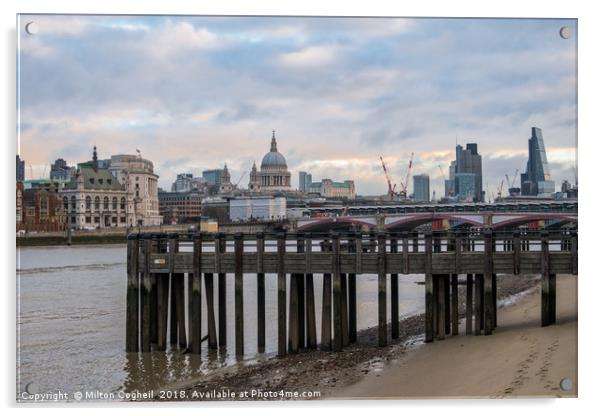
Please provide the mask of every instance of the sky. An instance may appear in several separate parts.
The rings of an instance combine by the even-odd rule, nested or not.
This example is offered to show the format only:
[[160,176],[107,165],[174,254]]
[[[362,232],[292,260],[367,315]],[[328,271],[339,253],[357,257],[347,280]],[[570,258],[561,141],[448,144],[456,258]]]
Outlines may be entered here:
[[[457,144],[476,143],[483,158],[483,186],[495,195],[506,173],[512,179],[516,170],[523,173],[528,159],[527,142],[533,125],[542,128],[552,177],[558,190],[562,179],[576,180],[576,20],[500,19],[341,18],[273,17],[101,16],[21,15],[18,24],[18,149],[26,164],[26,178],[48,176],[51,162],[62,156],[71,165],[91,159],[92,147],[97,146],[100,159],[115,154],[135,154],[136,149],[153,162],[161,187],[168,189],[178,173],[190,172],[200,176],[202,170],[228,166],[234,183],[248,185],[248,174],[254,161],[259,165],[270,144],[272,130],[276,131],[279,151],[285,156],[296,189],[299,170],[310,172],[314,179],[355,180],[358,195],[386,194],[387,185],[378,156],[383,156],[394,184],[404,182],[411,153],[415,153],[412,174],[428,174],[437,197],[443,196],[443,182]],[[28,22],[35,22],[39,31],[32,36],[23,30]],[[563,40],[558,31],[565,25],[571,29],[572,37]]]

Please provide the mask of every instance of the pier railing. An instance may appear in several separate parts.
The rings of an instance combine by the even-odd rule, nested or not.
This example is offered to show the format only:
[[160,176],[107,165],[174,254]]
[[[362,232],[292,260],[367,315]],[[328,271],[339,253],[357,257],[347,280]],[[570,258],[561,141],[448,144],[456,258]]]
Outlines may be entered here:
[[[235,343],[236,357],[244,354],[243,284],[255,284],[257,288],[257,352],[265,351],[265,276],[277,279],[277,309],[278,355],[319,347],[329,350],[339,351],[357,338],[356,279],[367,274],[378,275],[378,345],[387,344],[387,278],[391,278],[391,339],[399,336],[398,279],[400,275],[425,274],[425,338],[427,342],[458,333],[458,275],[466,275],[466,333],[491,334],[497,323],[496,308],[497,274],[540,274],[542,278],[542,326],[555,322],[555,274],[577,274],[577,230],[537,231],[495,231],[484,229],[469,232],[433,232],[343,233],[209,234],[205,233],[181,234],[132,234],[128,236],[128,269],[126,332],[126,350],[131,351],[165,350],[168,341],[195,354],[201,351],[202,287],[204,283],[209,348],[226,347],[226,274],[234,274]],[[321,337],[317,342],[313,276],[317,273],[323,275]],[[218,279],[218,298],[214,299],[214,274]],[[287,278],[290,282],[287,307]]]

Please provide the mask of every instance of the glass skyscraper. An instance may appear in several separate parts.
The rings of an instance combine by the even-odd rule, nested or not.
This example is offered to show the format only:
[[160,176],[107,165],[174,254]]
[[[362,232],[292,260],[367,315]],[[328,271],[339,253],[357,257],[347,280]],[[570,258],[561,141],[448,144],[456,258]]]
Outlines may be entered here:
[[551,180],[543,137],[541,128],[532,127],[532,135],[528,142],[529,156],[525,173],[521,174],[521,195],[532,196],[550,194],[555,192],[555,182]]
[[426,202],[430,201],[430,189],[429,184],[430,180],[428,175],[424,174],[419,175],[414,175],[413,178],[414,200],[417,201]]

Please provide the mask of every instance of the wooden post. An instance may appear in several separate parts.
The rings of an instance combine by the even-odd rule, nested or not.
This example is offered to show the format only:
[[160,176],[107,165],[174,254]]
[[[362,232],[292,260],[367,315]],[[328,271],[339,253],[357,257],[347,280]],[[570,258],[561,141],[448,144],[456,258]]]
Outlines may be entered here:
[[263,260],[265,249],[264,233],[256,233],[257,243],[257,315],[258,323],[257,325],[258,353],[265,353],[265,276],[263,266]]
[[169,320],[170,332],[169,341],[171,345],[177,344],[177,318],[175,292],[175,276],[170,274],[170,292],[169,297],[170,295],[169,308],[170,308],[169,315]]
[[542,287],[541,292],[541,326],[548,326],[550,322],[550,282],[549,253],[549,248],[548,231],[541,231],[541,283]]
[[467,335],[472,334],[473,330],[473,274],[466,274],[466,293],[465,326],[465,331]]
[[[392,339],[399,339],[399,281],[397,272],[390,275],[391,283],[391,335]],[[391,253],[398,253],[398,246],[397,239],[391,237],[390,244],[390,249]]]
[[[306,347],[305,326],[305,277],[303,273],[297,273],[296,276],[298,283],[297,282],[298,294],[298,307],[299,345],[302,350]],[[297,253],[303,254],[304,250],[304,240],[298,236],[297,241]]]
[[454,250],[455,248],[455,273],[457,279],[457,275],[461,273],[461,256],[463,245],[462,237],[460,232],[456,232],[454,237],[455,245]]
[[332,351],[341,351],[343,346],[342,331],[342,319],[341,315],[342,305],[342,288],[340,268],[340,238],[338,233],[331,233],[332,251],[332,268],[331,270],[333,278],[333,319],[334,339],[332,345]]
[[451,331],[452,335],[458,335],[459,329],[459,317],[458,294],[458,274],[452,274],[451,277]]
[[348,298],[348,277],[346,273],[341,273],[341,314],[342,336],[342,341],[343,347],[349,346],[349,331]]
[[[157,325],[158,321],[157,314],[158,305],[157,288],[157,274],[153,272],[150,276],[150,305],[151,303],[150,312],[150,335],[151,349],[156,347],[158,342],[158,336]],[[151,252],[156,253],[161,252],[160,242],[157,234],[151,234]]]
[[386,276],[386,234],[379,232],[377,237],[378,241],[378,345],[382,347],[387,345],[387,325],[386,321],[387,313]]
[[127,294],[126,325],[126,352],[135,352],[139,351],[139,335],[139,297],[140,285],[138,267],[138,262],[139,244],[138,235],[134,234],[130,234],[127,238],[128,243],[127,250]]
[[217,349],[218,345],[217,338],[217,334],[215,316],[214,286],[214,277],[213,273],[204,273],[205,289],[207,309],[208,345],[209,349]]
[[141,335],[141,348],[142,352],[150,352],[151,348],[151,336],[150,332],[151,326],[151,290],[150,257],[152,249],[152,242],[149,235],[142,235],[141,238],[143,249],[141,255],[144,267],[142,279],[141,294],[142,309],[141,318],[141,324],[142,328]]
[[425,234],[425,342],[433,342],[434,338],[434,300],[432,266],[432,235],[430,231]]
[[186,326],[185,317],[185,297],[184,274],[177,274],[175,283],[176,285],[176,309],[178,332],[178,344],[180,348],[186,348],[187,346]]
[[286,234],[284,232],[278,236],[277,244],[278,264],[278,269],[277,284],[278,288],[277,305],[277,309],[278,315],[277,319],[278,325],[278,356],[282,356],[286,355],[286,282],[285,265],[286,243]]
[[444,340],[446,333],[446,300],[445,302],[446,294],[446,289],[447,285],[446,283],[447,275],[438,274],[434,276],[437,280],[437,304],[436,308],[437,312],[437,330],[438,334],[437,339],[440,340]]
[[484,286],[483,284],[484,297],[483,301],[484,305],[484,335],[491,335],[493,328],[493,311],[494,307],[492,286],[493,274],[493,248],[494,242],[491,228],[484,229],[484,253],[485,257],[484,272]]
[[[349,342],[353,343],[357,341],[357,306],[356,283],[356,273],[348,273],[348,322]],[[349,236],[348,251],[351,253],[355,253],[357,248],[357,243],[358,233],[354,233]],[[359,237],[361,240],[361,233]]]
[[307,349],[315,349],[317,346],[316,319],[315,314],[315,300],[313,274],[311,273],[312,267],[312,239],[311,234],[308,233],[305,237],[305,247],[306,269],[305,279],[306,301],[306,327]]
[[476,335],[481,335],[481,330],[483,327],[483,274],[475,274],[475,293],[474,298],[475,302],[474,309],[475,322],[474,333]]
[[[419,232],[416,231],[412,232],[412,238],[413,250],[411,250],[415,253],[417,253],[419,252],[418,233]],[[432,237],[432,232],[431,234],[431,239]]]
[[288,349],[289,353],[297,353],[299,349],[299,320],[298,314],[299,310],[298,305],[298,281],[297,274],[290,274],[289,283],[290,281],[289,304],[289,317],[288,321],[289,326],[288,331]]
[[[227,322],[226,305],[226,274],[219,271],[218,276],[218,324],[219,328],[218,335],[219,333],[218,346],[224,348],[227,344]],[[218,233],[218,240],[219,254],[226,252],[226,241],[223,233]]]
[[243,260],[244,242],[242,233],[238,233],[234,235],[235,278],[235,328],[235,353],[237,357],[244,357],[244,319],[243,296]]
[[450,300],[451,294],[450,285],[451,287],[450,274],[445,274],[442,278],[443,287],[444,295],[444,311],[445,333],[446,335],[451,333],[451,304]]
[[493,273],[492,276],[492,304],[493,310],[492,308],[493,316],[493,329],[497,328],[497,274]]
[[190,340],[190,352],[194,354],[200,354],[201,350],[201,341],[202,337],[201,333],[202,311],[202,276],[201,272],[202,248],[202,234],[195,234],[193,237],[193,262],[192,285],[192,289],[189,294],[191,301],[191,308],[189,320]]
[[549,293],[549,324],[556,324],[556,274],[550,274]]

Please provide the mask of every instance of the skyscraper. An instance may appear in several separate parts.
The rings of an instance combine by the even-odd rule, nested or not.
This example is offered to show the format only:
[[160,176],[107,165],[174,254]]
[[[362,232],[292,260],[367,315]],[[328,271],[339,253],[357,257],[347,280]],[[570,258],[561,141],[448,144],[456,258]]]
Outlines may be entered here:
[[482,185],[482,159],[478,152],[476,143],[468,143],[465,150],[461,145],[456,145],[456,159],[450,167],[450,180],[452,180],[451,170],[453,169],[454,177],[454,195],[459,196],[460,194],[460,189],[458,189],[458,181],[456,177],[458,174],[467,173],[474,174],[474,191],[473,198],[475,202],[482,202],[484,199]]
[[25,165],[25,161],[21,160],[19,156],[20,155],[16,155],[16,181],[24,181]]
[[308,192],[310,186],[312,182],[312,175],[309,173],[304,171],[300,171],[299,174],[299,191],[304,192]]
[[528,142],[529,156],[525,173],[521,174],[521,195],[533,196],[549,194],[555,192],[555,184],[550,175],[542,132],[541,128],[532,127],[532,135]]
[[424,174],[414,175],[413,180],[414,200],[417,201],[426,202],[430,201],[430,191],[429,184],[430,180],[428,175]]

